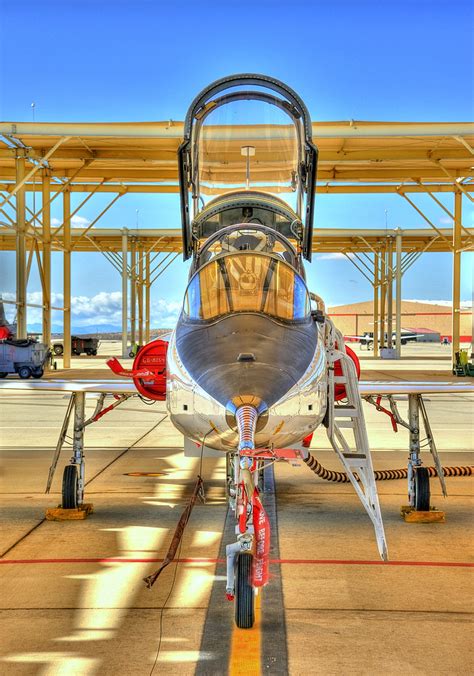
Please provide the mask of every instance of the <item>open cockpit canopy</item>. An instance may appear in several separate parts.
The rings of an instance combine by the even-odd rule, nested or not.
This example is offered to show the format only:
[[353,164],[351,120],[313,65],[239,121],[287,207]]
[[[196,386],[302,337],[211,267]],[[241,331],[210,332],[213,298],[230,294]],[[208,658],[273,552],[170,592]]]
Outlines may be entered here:
[[[295,240],[298,250],[310,260],[317,157],[317,150],[312,141],[311,121],[305,105],[298,95],[284,83],[262,75],[240,74],[221,79],[211,84],[196,97],[189,109],[185,120],[184,139],[178,154],[179,162],[184,254],[186,259],[199,247],[199,240],[228,225],[244,222],[258,223],[272,227]],[[260,178],[265,173],[265,182]]]

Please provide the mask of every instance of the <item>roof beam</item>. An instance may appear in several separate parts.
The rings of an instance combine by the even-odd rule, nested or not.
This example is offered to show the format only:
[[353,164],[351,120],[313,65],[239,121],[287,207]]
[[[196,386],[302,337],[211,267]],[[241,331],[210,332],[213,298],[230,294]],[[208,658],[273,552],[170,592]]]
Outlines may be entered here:
[[53,155],[57,148],[65,142],[71,138],[66,136],[59,139],[49,151],[45,155],[41,157],[40,163],[36,165],[17,183],[15,185],[3,202],[0,203],[0,207],[2,206],[12,198],[34,175],[39,169],[43,168],[44,163]]

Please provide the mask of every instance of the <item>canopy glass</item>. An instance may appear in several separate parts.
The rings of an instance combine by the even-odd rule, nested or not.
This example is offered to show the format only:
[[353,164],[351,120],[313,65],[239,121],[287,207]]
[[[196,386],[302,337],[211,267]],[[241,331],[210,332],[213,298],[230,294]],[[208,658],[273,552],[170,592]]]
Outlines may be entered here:
[[184,302],[184,313],[189,319],[203,321],[215,319],[222,315],[237,312],[256,312],[266,314],[282,320],[291,321],[305,320],[310,314],[310,302],[308,292],[304,281],[292,267],[275,256],[266,254],[242,252],[233,254],[222,255],[203,266],[193,277],[189,283]]
[[196,126],[195,143],[194,150],[200,160],[194,164],[198,169],[197,183],[199,195],[204,204],[217,194],[223,194],[237,190],[257,190],[263,192],[282,193],[286,202],[295,210],[297,209],[298,165],[301,152],[297,129],[294,122],[285,111],[266,101],[235,100],[214,109],[206,116],[202,124]]

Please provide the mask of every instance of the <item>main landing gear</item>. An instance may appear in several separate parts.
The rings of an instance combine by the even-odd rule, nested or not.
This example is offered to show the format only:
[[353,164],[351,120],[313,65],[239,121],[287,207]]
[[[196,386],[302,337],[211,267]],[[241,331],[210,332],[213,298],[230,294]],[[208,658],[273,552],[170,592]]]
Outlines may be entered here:
[[46,494],[50,491],[62,448],[67,440],[71,442],[68,432],[71,416],[73,420],[72,453],[69,464],[64,467],[62,483],[62,495],[61,506],[62,510],[79,510],[84,509],[88,514],[91,510],[91,505],[85,506],[84,501],[85,471],[84,438],[85,428],[98,420],[106,413],[119,405],[131,395],[116,396],[114,403],[104,409],[105,393],[99,395],[95,409],[91,417],[86,420],[85,413],[85,392],[77,391],[72,393],[68,405],[50,467],[46,488]]
[[443,471],[434,440],[422,395],[418,394],[408,394],[408,423],[407,427],[409,432],[410,446],[408,461],[408,495],[410,508],[418,512],[429,512],[431,508],[430,501],[430,482],[428,469],[422,466],[422,461],[420,455],[421,448],[420,437],[420,413],[422,419],[428,445],[434,460],[436,469],[444,497],[448,496]]
[[[63,510],[82,508],[84,499],[85,462],[84,453],[84,430],[86,425],[85,416],[85,392],[74,392],[70,398],[50,468],[46,489],[46,493],[49,493],[61,451],[66,440],[71,417],[73,417],[73,429],[72,446],[73,454],[68,465],[64,468],[62,484],[62,497],[61,506]],[[98,404],[102,405],[106,395],[100,395]]]
[[[392,425],[396,431],[398,425],[405,427],[409,433],[409,451],[407,468],[408,490],[408,505],[402,507],[402,514],[405,521],[421,522],[444,521],[444,512],[432,508],[430,492],[430,470],[422,465],[421,452],[422,447],[428,446],[434,461],[436,471],[444,497],[447,497],[445,477],[434,439],[422,394],[418,393],[409,393],[408,398],[408,421],[404,420],[400,414],[395,400],[391,394],[387,396],[390,407],[390,411],[380,405],[381,396],[375,401],[373,397],[369,396],[365,399],[379,410],[388,414],[392,420]],[[421,422],[424,430],[424,438],[420,440]]]

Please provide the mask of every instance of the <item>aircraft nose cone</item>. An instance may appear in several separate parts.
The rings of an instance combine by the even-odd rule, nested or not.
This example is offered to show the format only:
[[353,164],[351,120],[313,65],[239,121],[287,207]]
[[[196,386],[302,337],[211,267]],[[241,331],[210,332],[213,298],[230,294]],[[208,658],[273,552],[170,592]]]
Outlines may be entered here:
[[309,365],[316,349],[317,333],[313,322],[285,325],[265,316],[253,314],[235,314],[224,318],[210,325],[179,320],[176,338],[177,350],[184,365],[197,384],[224,406],[233,398],[254,396],[269,407],[284,396],[300,379]]

